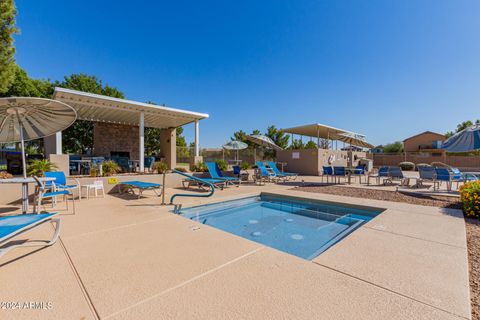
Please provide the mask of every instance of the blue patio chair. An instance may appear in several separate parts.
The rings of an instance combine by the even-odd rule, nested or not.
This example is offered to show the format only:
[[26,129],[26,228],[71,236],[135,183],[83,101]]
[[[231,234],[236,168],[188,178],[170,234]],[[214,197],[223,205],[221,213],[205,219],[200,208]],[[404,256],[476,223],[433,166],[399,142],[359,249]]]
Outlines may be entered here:
[[68,190],[71,191],[75,190],[77,191],[79,200],[81,200],[80,189],[80,183],[78,179],[74,178],[68,178],[68,180],[72,180],[76,182],[73,184],[67,184],[67,177],[66,177],[64,172],[60,171],[56,172],[44,172],[44,176],[48,178],[54,178],[54,180],[52,181],[46,181],[44,186],[46,189],[50,189],[54,191],[64,190]]
[[459,184],[460,180],[456,179],[455,174],[447,169],[447,168],[440,167],[436,167],[435,170],[434,190],[438,190],[440,186],[443,182],[445,182],[447,187],[447,191],[451,191],[454,182],[457,182],[457,189]]
[[435,179],[435,168],[431,166],[418,166],[417,168],[419,173],[419,177],[415,186],[419,188],[424,186],[423,182],[427,181],[433,183]]
[[148,172],[152,172],[153,170],[153,166],[155,162],[155,157],[149,156],[151,157],[145,157],[144,160],[144,169],[148,171]]
[[361,185],[362,177],[364,177],[366,173],[365,165],[357,165],[352,173],[352,176],[360,178],[359,179],[359,182]]
[[368,175],[367,180],[367,185],[370,185],[370,178],[375,178],[377,182],[377,185],[380,185],[381,179],[384,179],[384,182],[389,176],[389,167],[387,166],[381,166],[379,169],[377,174],[374,174]]
[[78,163],[71,160],[81,160],[81,156],[77,155],[69,155],[69,168],[70,174],[76,174],[80,175],[79,167],[80,167]]
[[341,166],[334,166],[333,169],[333,174],[335,181],[335,183],[340,183],[342,177],[345,178],[346,178],[347,174],[345,167]]
[[402,171],[400,167],[396,166],[390,166],[388,172],[388,177],[385,181],[384,179],[384,185],[387,181],[388,182],[393,185],[393,181],[394,181],[398,180],[402,186],[408,186],[410,182],[410,177],[405,176]]
[[333,168],[330,166],[323,166],[322,181],[322,182],[324,181],[324,177],[326,177],[327,183],[329,182],[329,177],[333,177]]
[[[54,244],[58,238],[60,230],[60,219],[56,218],[57,213],[43,213],[39,214],[24,214],[0,217],[0,257],[7,253],[9,251],[15,248],[22,247],[45,246],[50,246]],[[26,239],[20,243],[12,240],[22,234],[46,222],[51,222],[55,224],[55,230],[52,238],[44,243],[40,244],[37,242],[26,241],[30,239]]]
[[73,205],[73,213],[75,213],[75,201],[73,193],[68,189],[56,189],[56,186],[53,191],[49,191],[49,189],[35,176],[33,176],[37,184],[37,192],[35,196],[36,198],[34,202],[34,211],[36,214],[42,205],[43,200],[47,199],[51,199],[51,202],[53,208],[56,204],[57,197],[62,196],[66,204],[66,210],[69,211],[68,201],[69,196],[71,196],[71,200]]
[[222,180],[226,181],[226,184],[232,184],[236,182],[238,185],[236,186],[239,186],[241,182],[239,178],[235,177],[231,177],[223,176],[223,175],[221,171],[216,162],[206,162],[207,169],[212,179],[215,179]]
[[277,177],[285,177],[286,179],[293,178],[294,181],[297,178],[298,174],[298,173],[285,172],[281,172],[276,165],[277,164],[273,161],[268,161],[267,163],[270,168],[275,173]]
[[128,172],[128,173],[133,171],[133,164],[130,162],[128,157],[112,157],[112,160],[116,162],[119,165],[123,172]]
[[255,175],[255,179],[256,181],[260,181],[260,185],[262,182],[277,182],[279,178],[276,175],[271,169],[270,171],[262,161],[258,161],[255,163],[258,168],[258,171],[256,177]]

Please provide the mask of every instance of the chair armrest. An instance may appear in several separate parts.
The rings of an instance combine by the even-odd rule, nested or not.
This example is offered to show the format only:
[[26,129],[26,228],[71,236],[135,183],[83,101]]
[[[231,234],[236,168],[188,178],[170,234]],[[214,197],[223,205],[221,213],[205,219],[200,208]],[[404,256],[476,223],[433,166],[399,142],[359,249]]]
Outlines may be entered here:
[[78,178],[74,178],[68,177],[67,180],[72,180],[76,182],[74,183],[78,186],[76,187],[79,187],[81,186],[80,182]]

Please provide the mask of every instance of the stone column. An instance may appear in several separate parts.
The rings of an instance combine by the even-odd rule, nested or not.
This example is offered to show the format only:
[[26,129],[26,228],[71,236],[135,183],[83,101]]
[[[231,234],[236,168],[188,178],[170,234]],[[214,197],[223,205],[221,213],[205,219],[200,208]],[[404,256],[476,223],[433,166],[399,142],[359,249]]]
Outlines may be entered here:
[[161,148],[160,156],[165,159],[165,161],[169,168],[172,169],[176,167],[176,128],[167,128],[161,130],[160,137],[160,150]]

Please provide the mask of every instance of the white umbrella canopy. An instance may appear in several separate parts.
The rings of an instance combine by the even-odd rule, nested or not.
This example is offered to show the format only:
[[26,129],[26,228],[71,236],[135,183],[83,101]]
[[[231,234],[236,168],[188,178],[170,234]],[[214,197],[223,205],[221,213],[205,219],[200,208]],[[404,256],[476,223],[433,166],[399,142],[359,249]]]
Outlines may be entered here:
[[250,141],[258,145],[268,148],[276,150],[283,150],[283,148],[282,148],[276,144],[275,143],[272,139],[264,135],[247,135],[246,138]]
[[351,145],[352,145],[365,148],[370,148],[368,149],[374,148],[374,146],[366,141],[365,136],[359,134],[351,133],[341,133],[337,135],[337,140],[342,141]]
[[73,108],[62,102],[50,99],[26,97],[12,97],[8,98],[0,98],[0,143],[4,143],[21,142],[22,149],[23,174],[26,179],[26,166],[24,145],[24,141],[46,137],[63,130],[69,127],[76,119],[76,112]]
[[231,150],[242,150],[247,148],[249,146],[245,143],[240,141],[231,141],[222,146],[224,149]]

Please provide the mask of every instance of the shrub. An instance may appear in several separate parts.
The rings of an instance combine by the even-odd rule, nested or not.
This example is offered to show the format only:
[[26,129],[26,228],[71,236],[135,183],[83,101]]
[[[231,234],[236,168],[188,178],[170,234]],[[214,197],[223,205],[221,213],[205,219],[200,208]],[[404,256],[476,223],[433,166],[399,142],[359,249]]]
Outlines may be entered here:
[[464,212],[467,217],[475,217],[480,219],[480,181],[473,181],[464,184],[460,189],[460,194]]
[[416,166],[415,170],[418,171],[418,167],[431,167],[431,165],[426,163],[418,163],[420,164],[416,164]]
[[226,161],[224,160],[217,160],[216,162],[218,166],[221,171],[226,171],[228,169],[228,165]]
[[162,174],[168,170],[168,166],[165,162],[159,161],[154,163],[153,168],[155,170],[160,174]]
[[44,174],[44,172],[57,170],[57,166],[51,162],[47,159],[39,159],[35,160],[32,160],[28,166],[27,169],[27,173],[29,176],[33,176],[42,177]]
[[209,170],[204,162],[199,162],[193,165],[192,166],[191,171],[196,172],[206,172]]
[[401,162],[400,161],[399,166],[402,170],[408,171],[412,171],[415,170],[415,164],[411,162]]
[[240,169],[243,170],[247,170],[251,168],[250,164],[247,162],[242,162],[240,166]]
[[187,172],[187,169],[184,167],[177,167],[174,169],[180,172]]
[[112,160],[107,160],[109,161],[104,161],[102,164],[102,175],[105,176],[111,176],[119,172],[120,171],[120,167],[117,163]]

